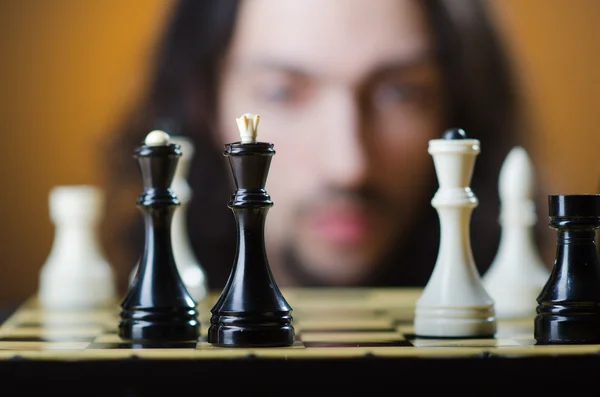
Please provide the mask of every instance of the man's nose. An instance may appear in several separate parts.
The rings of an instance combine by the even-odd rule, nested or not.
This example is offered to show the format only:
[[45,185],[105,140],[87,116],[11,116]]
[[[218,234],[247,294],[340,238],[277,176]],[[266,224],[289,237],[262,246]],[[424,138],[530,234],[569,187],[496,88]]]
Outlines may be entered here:
[[364,147],[363,119],[359,100],[347,92],[338,92],[330,97],[329,105],[324,109],[321,117],[325,118],[325,127],[322,138],[327,144],[321,148],[322,168],[323,175],[329,184],[341,188],[352,188],[361,184],[366,176],[367,166],[366,147]]

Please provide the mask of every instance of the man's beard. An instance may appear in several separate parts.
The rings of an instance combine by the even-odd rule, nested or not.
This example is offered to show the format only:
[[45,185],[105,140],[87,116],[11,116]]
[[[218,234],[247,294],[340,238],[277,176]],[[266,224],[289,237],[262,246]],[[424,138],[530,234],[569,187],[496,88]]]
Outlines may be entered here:
[[[420,218],[415,216],[412,225],[407,224],[404,233],[399,233],[391,242],[380,258],[374,260],[368,272],[359,281],[352,286],[424,286],[433,270],[437,254],[437,247],[439,235],[439,228],[434,211],[420,212],[426,216]],[[329,287],[333,285],[307,270],[307,269],[293,244],[288,243],[283,246],[281,254],[283,271],[293,280],[295,285],[310,287]]]
[[[378,257],[373,258],[373,262],[359,282],[351,284],[354,286],[424,286],[428,280],[435,264],[439,239],[439,223],[436,212],[432,207],[429,200],[423,200],[412,212],[409,223],[405,215],[398,211],[395,222],[404,226],[395,230],[396,235],[385,250]],[[310,287],[329,287],[333,284],[325,280],[309,271],[298,251],[297,245],[289,241],[282,246],[281,254],[283,271],[293,280],[295,285]],[[330,192],[328,197],[338,196],[345,199],[357,201],[371,209],[391,208],[390,205],[401,205],[371,189],[363,189],[352,191],[340,191]],[[306,206],[302,211],[311,211]]]

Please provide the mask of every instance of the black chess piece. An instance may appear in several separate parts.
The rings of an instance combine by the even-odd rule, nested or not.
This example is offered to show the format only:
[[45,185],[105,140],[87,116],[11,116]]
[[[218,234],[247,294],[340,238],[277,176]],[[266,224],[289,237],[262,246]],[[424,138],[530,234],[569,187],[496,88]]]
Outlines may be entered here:
[[209,343],[219,346],[236,347],[268,347],[293,345],[295,338],[295,332],[292,322],[292,309],[281,293],[272,275],[265,249],[264,228],[267,212],[273,204],[265,186],[272,157],[275,153],[272,143],[259,142],[245,143],[238,142],[225,145],[224,155],[227,157],[235,180],[236,190],[228,204],[236,217],[238,247],[231,273],[219,299],[211,310],[212,315],[207,339]]
[[534,336],[538,344],[593,344],[600,343],[600,263],[595,238],[596,229],[600,227],[600,195],[552,195],[548,197],[550,221],[550,227],[557,230],[557,246],[554,266],[548,281],[537,298],[537,314],[534,321]]
[[196,304],[185,287],[178,272],[173,254],[171,242],[171,224],[174,211],[181,203],[170,188],[181,151],[179,145],[166,142],[164,145],[150,146],[145,143],[136,148],[134,157],[137,158],[142,174],[143,190],[137,202],[137,206],[143,213],[145,225],[145,247],[139,263],[138,271],[121,306],[119,329],[119,335],[122,339],[137,341],[194,341],[199,337],[200,324],[197,318]]
[[447,129],[442,135],[442,139],[448,140],[452,140],[467,139],[467,137],[466,133],[463,129],[457,128],[450,128],[452,129]]

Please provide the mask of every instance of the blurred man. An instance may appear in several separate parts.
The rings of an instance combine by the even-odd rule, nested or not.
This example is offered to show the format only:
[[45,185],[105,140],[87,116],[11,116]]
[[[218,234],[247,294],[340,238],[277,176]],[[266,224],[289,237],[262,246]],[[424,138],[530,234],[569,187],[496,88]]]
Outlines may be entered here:
[[[196,196],[190,206],[188,223],[193,244],[214,288],[222,288],[233,263],[236,241],[234,217],[226,205],[233,191],[230,172],[222,155],[223,144],[240,140],[235,119],[246,112],[260,114],[259,140],[274,143],[276,152],[266,186],[275,204],[267,216],[266,245],[270,264],[279,285],[425,285],[433,268],[439,243],[439,223],[429,201],[437,188],[431,156],[426,152],[429,139],[440,137],[445,129],[459,127],[483,143],[471,185],[481,204],[473,213],[473,251],[477,264],[483,272],[495,254],[499,238],[497,186],[498,171],[518,132],[516,106],[504,57],[484,3],[479,1],[357,0],[314,0],[192,1],[178,1],[157,52],[155,71],[146,97],[134,110],[133,118],[116,135],[111,154],[116,159],[110,194],[120,203],[134,203],[138,176],[129,153],[150,129],[163,128],[171,134],[190,136],[198,148],[189,179]],[[133,263],[143,240],[138,214],[112,207],[113,230],[131,218],[132,229],[123,229],[130,238],[114,233],[108,245],[116,249],[118,242],[129,241],[120,252],[130,252],[121,263]],[[132,234],[138,243],[131,245]]]

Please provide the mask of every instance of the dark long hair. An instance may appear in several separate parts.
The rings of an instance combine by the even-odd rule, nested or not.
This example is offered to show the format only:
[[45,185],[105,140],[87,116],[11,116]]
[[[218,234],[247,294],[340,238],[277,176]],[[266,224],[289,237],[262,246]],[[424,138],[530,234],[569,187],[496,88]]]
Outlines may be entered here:
[[[199,259],[208,273],[209,286],[216,289],[223,286],[230,271],[235,252],[235,221],[227,205],[231,191],[221,148],[216,146],[214,138],[220,64],[233,32],[238,6],[237,0],[178,0],[174,5],[163,35],[156,49],[151,78],[145,93],[131,111],[120,129],[112,135],[107,148],[107,157],[111,159],[107,185],[108,205],[103,234],[109,257],[115,265],[121,288],[125,288],[127,275],[143,248],[143,231],[140,216],[135,208],[135,201],[141,190],[138,169],[131,156],[132,150],[151,129],[162,128],[171,134],[191,137],[196,149],[190,172],[189,181],[194,193],[187,218],[192,244]],[[446,87],[448,108],[447,126],[463,128],[468,135],[481,140],[483,153],[478,157],[471,186],[481,202],[472,215],[472,244],[475,260],[481,272],[487,268],[494,255],[499,240],[497,178],[502,161],[519,136],[520,116],[509,62],[484,2],[461,0],[421,0],[429,21]],[[422,204],[422,216],[413,230],[412,241],[399,247],[397,254],[371,284],[410,285],[424,285],[430,274],[437,251],[439,235],[436,214],[428,202]],[[415,261],[428,264],[413,269]],[[431,180],[431,195],[438,185]],[[415,274],[408,277],[407,268]]]

